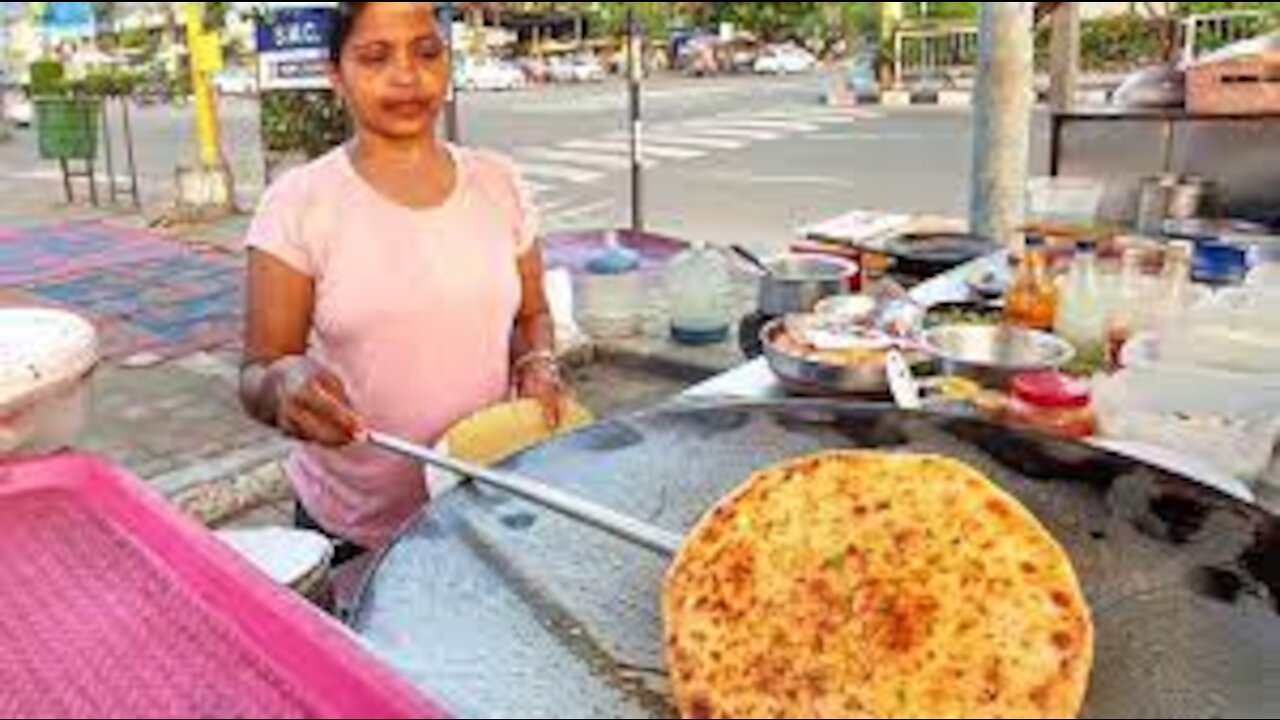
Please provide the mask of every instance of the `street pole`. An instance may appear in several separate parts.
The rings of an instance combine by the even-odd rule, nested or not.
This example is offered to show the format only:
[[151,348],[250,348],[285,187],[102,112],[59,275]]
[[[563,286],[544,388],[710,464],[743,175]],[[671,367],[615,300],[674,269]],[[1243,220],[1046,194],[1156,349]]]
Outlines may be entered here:
[[446,2],[443,14],[443,20],[446,26],[445,31],[448,48],[450,69],[447,88],[447,98],[445,110],[446,137],[449,142],[456,144],[460,142],[461,135],[456,80],[454,69],[456,39],[454,29],[456,15],[454,2]]
[[974,161],[971,194],[971,224],[973,233],[1015,248],[1020,245],[1025,219],[1029,164],[1034,72],[1034,2],[983,2],[981,10],[979,61],[975,94],[974,139]]
[[1050,102],[1054,113],[1065,113],[1074,109],[1079,99],[1081,43],[1082,35],[1080,4],[1073,2],[1061,3],[1054,13],[1052,21],[1051,58],[1051,94]]
[[644,231],[643,145],[643,118],[641,85],[640,81],[643,70],[643,60],[639,55],[636,19],[632,3],[628,3],[626,16],[627,32],[627,54],[630,119],[631,131],[631,230],[636,236]]
[[204,3],[187,1],[184,5],[188,55],[195,105],[196,133],[201,163],[205,169],[217,168],[222,164],[219,129],[215,99],[203,50],[208,42],[203,20]]

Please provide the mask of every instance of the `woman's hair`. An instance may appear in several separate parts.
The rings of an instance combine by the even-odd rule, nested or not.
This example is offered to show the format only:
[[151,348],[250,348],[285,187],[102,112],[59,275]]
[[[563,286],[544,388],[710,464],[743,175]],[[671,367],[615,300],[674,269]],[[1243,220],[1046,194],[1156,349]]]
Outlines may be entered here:
[[345,45],[353,31],[361,13],[369,3],[365,2],[338,2],[332,33],[330,37],[329,52],[331,61],[336,64],[340,63]]

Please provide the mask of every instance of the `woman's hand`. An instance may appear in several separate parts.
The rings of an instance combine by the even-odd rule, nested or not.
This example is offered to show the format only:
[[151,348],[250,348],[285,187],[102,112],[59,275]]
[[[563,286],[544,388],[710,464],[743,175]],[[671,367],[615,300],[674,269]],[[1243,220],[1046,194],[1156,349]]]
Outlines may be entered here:
[[307,358],[299,355],[280,360],[271,366],[270,371],[277,395],[276,423],[282,431],[300,440],[334,448],[350,445],[361,437],[365,430],[364,424],[352,408],[343,383],[337,375]]
[[515,368],[516,390],[519,398],[536,400],[543,409],[546,422],[551,429],[558,429],[563,422],[569,397],[567,388],[557,364],[553,358],[548,356],[536,358]]

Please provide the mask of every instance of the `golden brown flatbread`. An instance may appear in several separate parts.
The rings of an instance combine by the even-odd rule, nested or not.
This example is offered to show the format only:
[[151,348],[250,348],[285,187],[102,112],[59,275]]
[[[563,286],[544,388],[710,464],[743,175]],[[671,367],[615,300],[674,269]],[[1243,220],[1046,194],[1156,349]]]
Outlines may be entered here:
[[968,465],[942,457],[846,452],[795,460],[762,472],[717,507],[696,528],[668,574],[663,597],[668,663],[678,706],[686,718],[1075,718],[1081,710],[1093,661],[1093,627],[1089,609],[1067,554],[1028,510]]

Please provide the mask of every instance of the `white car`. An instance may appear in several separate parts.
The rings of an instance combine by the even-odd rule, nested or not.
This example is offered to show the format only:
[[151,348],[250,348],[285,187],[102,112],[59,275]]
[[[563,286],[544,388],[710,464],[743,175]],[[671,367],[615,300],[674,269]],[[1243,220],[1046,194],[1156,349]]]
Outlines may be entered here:
[[218,73],[213,78],[213,85],[219,94],[225,96],[255,96],[258,91],[258,80],[256,75],[251,71],[240,69],[229,69]]
[[34,104],[23,94],[16,92],[12,92],[5,95],[3,106],[6,121],[16,126],[24,128],[31,127],[34,122]]
[[802,48],[791,46],[781,46],[767,49],[754,63],[754,70],[757,74],[774,75],[803,74],[811,71],[817,66],[817,59],[813,54]]
[[497,61],[482,61],[468,66],[460,73],[459,84],[468,90],[489,91],[505,91],[518,90],[527,87],[528,81],[524,72],[518,67],[509,63]]
[[558,82],[585,83],[600,82],[605,81],[607,73],[604,68],[598,60],[591,56],[579,56],[575,57],[564,57],[552,59],[548,66],[548,74],[551,80]]

